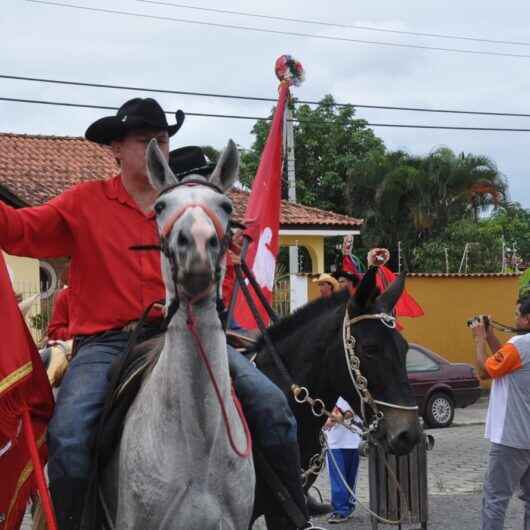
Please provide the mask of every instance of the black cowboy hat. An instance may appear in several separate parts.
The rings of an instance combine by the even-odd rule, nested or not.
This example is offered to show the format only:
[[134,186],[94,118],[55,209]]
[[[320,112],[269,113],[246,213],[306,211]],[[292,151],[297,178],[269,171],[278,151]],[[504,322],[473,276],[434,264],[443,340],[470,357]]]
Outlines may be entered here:
[[340,269],[333,273],[333,275],[337,280],[342,277],[352,282],[355,286],[359,284],[360,280],[359,276],[352,272],[347,271]]
[[155,100],[151,98],[135,98],[128,101],[121,106],[117,112],[116,116],[107,116],[96,121],[89,126],[85,133],[85,139],[104,145],[110,145],[111,142],[122,138],[129,132],[133,130],[149,129],[158,130],[167,130],[169,137],[173,136],[180,128],[184,122],[185,116],[183,111],[179,110],[175,113],[176,125],[169,125],[166,119],[165,112]]
[[178,180],[180,180],[186,176],[192,174],[197,174],[205,176],[210,175],[215,167],[216,164],[208,159],[201,147],[195,146],[187,146],[173,150],[169,154],[169,165]]

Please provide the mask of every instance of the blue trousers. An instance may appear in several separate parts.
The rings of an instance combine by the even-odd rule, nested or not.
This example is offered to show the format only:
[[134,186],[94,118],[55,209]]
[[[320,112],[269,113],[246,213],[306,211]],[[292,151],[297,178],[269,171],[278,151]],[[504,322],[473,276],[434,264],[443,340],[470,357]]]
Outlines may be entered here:
[[[108,374],[113,361],[119,357],[125,355],[129,333],[110,331],[86,339],[82,342],[62,382],[57,399],[55,412],[48,429],[48,444],[49,454],[48,469],[50,482],[65,479],[88,479],[91,465],[90,442],[101,414],[108,384]],[[282,391],[237,351],[228,346],[230,370],[236,392],[241,402],[255,442],[264,449],[297,443],[297,429],[296,420]]]
[[342,516],[347,516],[353,512],[355,508],[355,500],[346,489],[340,476],[341,473],[351,490],[355,492],[356,481],[359,463],[359,454],[357,449],[329,449],[333,454],[336,466],[329,453],[327,457],[331,489],[331,501],[334,511]]

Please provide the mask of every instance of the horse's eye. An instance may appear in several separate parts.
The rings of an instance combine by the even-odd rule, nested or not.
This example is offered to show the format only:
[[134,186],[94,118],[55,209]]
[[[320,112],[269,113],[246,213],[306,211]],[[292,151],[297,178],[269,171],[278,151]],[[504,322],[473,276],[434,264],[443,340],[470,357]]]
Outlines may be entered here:
[[225,212],[227,215],[231,215],[233,210],[233,208],[230,202],[223,202],[222,204],[221,202],[221,207]]
[[166,204],[162,201],[160,201],[155,204],[154,209],[156,213],[156,214],[160,214],[165,208]]

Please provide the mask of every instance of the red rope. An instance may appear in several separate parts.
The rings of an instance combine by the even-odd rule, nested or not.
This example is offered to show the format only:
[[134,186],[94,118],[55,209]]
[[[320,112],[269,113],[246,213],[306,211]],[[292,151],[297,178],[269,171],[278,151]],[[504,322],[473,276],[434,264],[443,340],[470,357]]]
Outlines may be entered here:
[[192,312],[191,304],[188,304],[188,311],[187,326],[194,339],[200,356],[207,370],[215,391],[221,410],[226,429],[230,444],[234,452],[241,458],[248,458],[252,451],[252,443],[251,436],[248,425],[243,413],[241,405],[235,394],[232,386],[231,392],[234,403],[245,432],[246,442],[246,449],[242,452],[237,448],[233,438],[224,401],[214,375],[210,364],[195,326],[195,318]]

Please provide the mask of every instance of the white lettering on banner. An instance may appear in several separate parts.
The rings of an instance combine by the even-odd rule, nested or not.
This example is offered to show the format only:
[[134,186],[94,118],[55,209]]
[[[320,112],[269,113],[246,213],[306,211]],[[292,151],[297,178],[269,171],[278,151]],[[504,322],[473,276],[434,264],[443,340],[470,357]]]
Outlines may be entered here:
[[260,236],[252,270],[257,281],[261,288],[266,288],[270,291],[273,290],[275,270],[276,260],[274,254],[270,251],[269,246],[272,240],[272,231],[270,227],[266,227],[262,232]]

